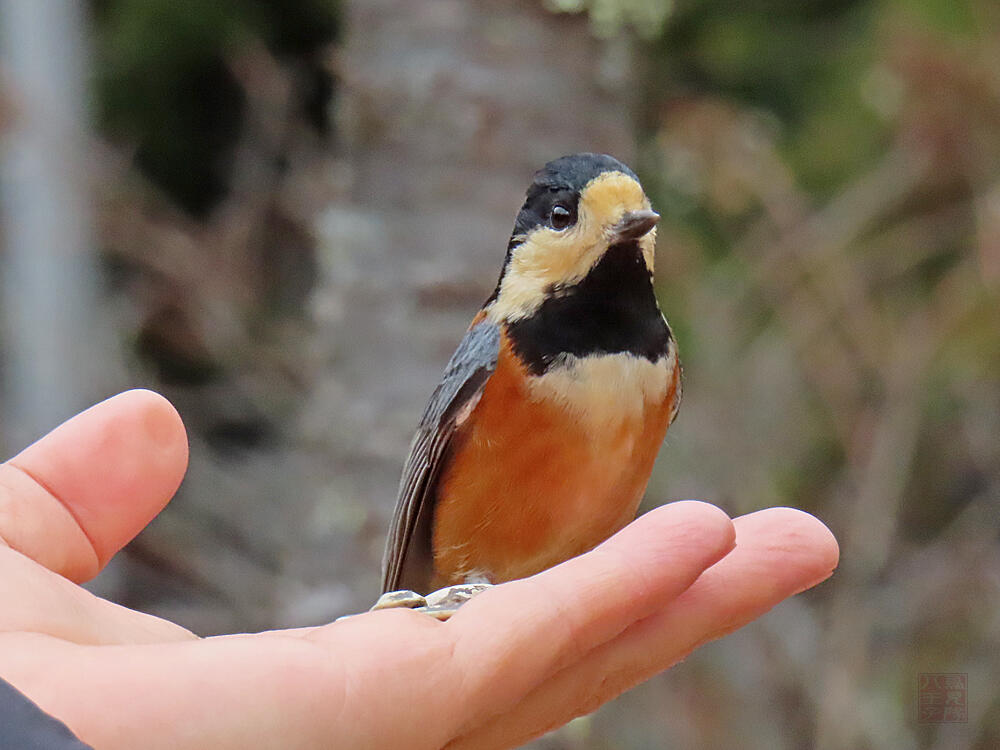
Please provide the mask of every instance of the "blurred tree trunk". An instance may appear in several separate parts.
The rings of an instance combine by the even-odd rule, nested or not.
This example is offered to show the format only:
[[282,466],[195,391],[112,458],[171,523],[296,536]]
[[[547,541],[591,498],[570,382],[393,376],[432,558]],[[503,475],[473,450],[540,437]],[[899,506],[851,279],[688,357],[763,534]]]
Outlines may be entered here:
[[[627,41],[602,42],[592,36],[585,16],[552,15],[536,0],[513,2],[441,0],[355,0],[346,4],[347,36],[334,61],[341,88],[336,119],[340,143],[338,171],[342,195],[320,218],[322,277],[315,301],[323,339],[329,343],[331,366],[304,413],[304,433],[317,435],[329,461],[330,504],[360,508],[362,548],[353,556],[365,564],[358,577],[357,604],[362,607],[374,597],[385,528],[393,505],[400,468],[419,415],[456,343],[495,283],[513,222],[533,171],[550,159],[575,151],[607,151],[627,160],[633,158],[632,85]],[[319,538],[315,557],[328,559],[333,551],[328,539]],[[329,576],[345,576],[344,559],[329,568]]]

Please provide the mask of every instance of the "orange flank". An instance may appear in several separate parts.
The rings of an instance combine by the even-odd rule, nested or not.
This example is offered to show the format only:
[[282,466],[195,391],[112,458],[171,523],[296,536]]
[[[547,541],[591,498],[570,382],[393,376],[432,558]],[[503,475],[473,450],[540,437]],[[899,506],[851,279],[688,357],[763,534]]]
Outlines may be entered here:
[[599,429],[553,399],[542,398],[529,385],[530,378],[503,335],[495,372],[486,384],[481,398],[455,436],[454,452],[440,480],[433,532],[435,588],[463,582],[472,577],[500,582],[530,575],[591,549],[633,519],[649,479],[652,466],[673,414],[679,386],[679,367],[674,364],[663,375],[669,381],[656,398],[635,413],[626,410]]

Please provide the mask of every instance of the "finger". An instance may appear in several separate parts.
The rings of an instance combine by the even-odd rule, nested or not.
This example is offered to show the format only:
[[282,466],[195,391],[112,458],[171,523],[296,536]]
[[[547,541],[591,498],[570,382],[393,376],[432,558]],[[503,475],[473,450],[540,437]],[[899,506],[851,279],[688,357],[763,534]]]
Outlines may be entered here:
[[731,551],[734,540],[733,522],[719,509],[704,503],[689,501],[662,506],[638,519],[595,550],[533,577],[487,591],[465,604],[446,626],[456,631],[452,665],[460,673],[463,692],[470,704],[464,715],[478,718],[510,709],[530,690],[562,668],[623,631],[628,625],[663,608],[692,584],[703,571]]
[[802,512],[785,508],[763,511],[736,519],[736,549],[702,574],[696,582],[661,611],[634,624],[616,639],[599,647],[528,695],[517,708],[449,745],[450,750],[465,748],[495,748],[515,746],[591,711],[635,685],[668,668],[702,644],[736,630],[788,597],[827,579],[837,565],[838,555],[837,541],[820,521]]
[[0,467],[0,540],[48,568],[77,582],[92,578],[122,546],[135,536],[163,507],[178,487],[187,464],[187,443],[184,428],[174,408],[162,397],[149,391],[135,390],[112,397],[71,419]]
[[0,634],[17,632],[42,634],[81,645],[112,645],[158,643],[195,638],[194,634],[180,626],[157,617],[128,609],[101,598],[13,550],[0,546]]
[[[508,583],[482,593],[467,603],[445,624],[412,611],[390,609],[359,615],[313,631],[306,638],[325,644],[367,640],[373,646],[342,653],[339,664],[352,678],[346,715],[392,716],[392,723],[380,723],[380,732],[412,737],[416,726],[427,746],[438,747],[495,714],[512,708],[524,695],[572,659],[620,633],[628,624],[661,608],[693,582],[701,572],[733,548],[734,532],[731,521],[722,511],[704,503],[688,502],[667,505],[641,517],[595,550],[529,579]],[[413,674],[420,675],[420,700],[413,700]],[[379,654],[379,664],[373,672],[372,648]]]

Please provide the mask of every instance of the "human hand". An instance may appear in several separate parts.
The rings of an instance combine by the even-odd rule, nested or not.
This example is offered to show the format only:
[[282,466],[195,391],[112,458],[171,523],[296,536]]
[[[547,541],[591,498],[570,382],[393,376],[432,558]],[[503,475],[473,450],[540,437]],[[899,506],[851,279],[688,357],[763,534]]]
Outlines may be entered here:
[[318,747],[499,748],[517,745],[589,711],[675,663],[699,646],[741,627],[785,598],[825,580],[837,564],[837,544],[828,530],[812,516],[789,509],[772,509],[731,520],[715,507],[697,502],[672,503],[647,513],[594,551],[531,578],[498,586],[476,597],[446,623],[408,610],[384,610],[313,628],[200,638],[178,625],[101,600],[73,583],[89,579],[164,506],[179,484],[188,460],[184,429],[174,409],[156,393],[133,391],[110,399],[77,416],[0,467],[0,675],[96,748],[309,748]]

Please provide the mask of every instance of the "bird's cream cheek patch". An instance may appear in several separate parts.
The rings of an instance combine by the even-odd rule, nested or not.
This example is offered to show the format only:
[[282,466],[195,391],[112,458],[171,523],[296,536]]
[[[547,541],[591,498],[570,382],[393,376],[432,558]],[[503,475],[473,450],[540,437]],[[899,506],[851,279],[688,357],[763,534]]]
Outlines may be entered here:
[[[538,309],[551,289],[579,283],[600,259],[608,247],[608,234],[625,212],[648,209],[650,204],[638,182],[622,172],[606,172],[593,179],[581,192],[576,224],[562,232],[543,226],[533,230],[515,250],[505,274],[496,300],[488,311],[492,322],[513,321],[529,317]],[[655,235],[655,229],[639,241],[647,267],[652,271]]]

